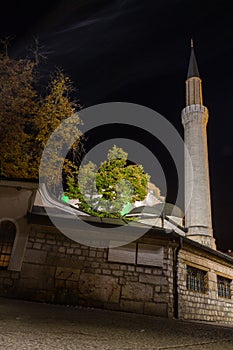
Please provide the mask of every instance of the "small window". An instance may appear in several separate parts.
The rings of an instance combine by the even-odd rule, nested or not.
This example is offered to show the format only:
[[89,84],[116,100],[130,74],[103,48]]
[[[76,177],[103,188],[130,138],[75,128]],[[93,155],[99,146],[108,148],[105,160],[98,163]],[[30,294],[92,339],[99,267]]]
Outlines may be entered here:
[[16,234],[16,227],[14,223],[9,220],[5,220],[0,222],[0,269],[7,269],[10,259],[13,246]]
[[207,272],[193,267],[187,266],[187,289],[190,290],[203,293],[206,291]]
[[220,297],[231,299],[231,293],[230,288],[231,280],[223,277],[221,276],[217,276],[218,295]]

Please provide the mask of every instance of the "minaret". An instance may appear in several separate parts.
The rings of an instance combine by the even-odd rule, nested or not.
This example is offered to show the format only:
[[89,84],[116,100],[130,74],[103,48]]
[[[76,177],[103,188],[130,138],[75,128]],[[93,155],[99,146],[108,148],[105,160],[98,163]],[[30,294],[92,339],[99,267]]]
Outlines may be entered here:
[[[188,229],[187,233],[187,237],[202,244],[210,247],[216,249],[215,241],[213,237],[211,210],[209,175],[207,137],[206,128],[208,120],[208,109],[203,105],[202,88],[202,82],[199,73],[193,46],[193,42],[191,39],[191,52],[186,83],[186,106],[182,112],[182,123],[184,127],[184,140],[188,151],[185,155],[185,205],[186,209],[185,220],[185,225]],[[190,165],[191,158],[192,170]]]

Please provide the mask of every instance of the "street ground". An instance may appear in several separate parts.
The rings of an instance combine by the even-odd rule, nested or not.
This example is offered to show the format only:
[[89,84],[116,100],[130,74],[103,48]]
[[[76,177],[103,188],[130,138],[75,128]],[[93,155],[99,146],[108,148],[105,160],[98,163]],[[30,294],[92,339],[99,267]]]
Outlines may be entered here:
[[0,349],[21,350],[74,350],[78,349],[85,350],[166,350],[232,350],[233,346],[233,327],[219,326],[211,324],[172,320],[150,316],[80,307],[73,307],[53,305],[31,302],[10,299],[0,298]]

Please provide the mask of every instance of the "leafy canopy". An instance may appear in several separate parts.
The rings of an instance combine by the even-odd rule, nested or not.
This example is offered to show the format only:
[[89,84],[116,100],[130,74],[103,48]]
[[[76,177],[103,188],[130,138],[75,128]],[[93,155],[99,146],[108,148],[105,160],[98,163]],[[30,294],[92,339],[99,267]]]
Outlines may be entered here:
[[80,170],[68,177],[66,194],[71,198],[79,200],[79,206],[86,212],[99,216],[120,217],[126,207],[130,208],[130,203],[131,205],[136,201],[143,200],[147,194],[147,186],[150,176],[144,172],[143,166],[137,164],[131,165],[127,165],[127,160],[128,154],[122,149],[114,145],[114,147],[108,151],[107,160],[101,163],[99,170],[96,164],[90,162],[80,167]]
[[[37,60],[30,59],[26,58],[22,59],[14,59],[9,57],[7,51],[4,53],[0,53],[0,138],[1,142],[0,163],[0,175],[5,177],[31,179],[37,179],[39,174],[40,159],[45,146],[51,134],[60,124],[64,120],[68,118],[76,111],[78,104],[70,98],[73,87],[70,79],[61,71],[54,72],[46,86],[41,87]],[[46,170],[47,175],[50,179],[51,184],[56,185],[61,179],[61,174],[56,173],[57,163],[62,159],[55,155],[50,155],[48,160],[49,166]],[[69,132],[65,134],[60,132],[60,137],[55,143],[54,148],[58,150],[69,144],[70,140]],[[64,172],[70,172],[76,166],[71,164],[73,159],[67,160],[64,159]],[[72,145],[72,154],[74,159],[78,157],[79,145],[79,139]],[[69,129],[72,130],[74,126],[72,124]]]

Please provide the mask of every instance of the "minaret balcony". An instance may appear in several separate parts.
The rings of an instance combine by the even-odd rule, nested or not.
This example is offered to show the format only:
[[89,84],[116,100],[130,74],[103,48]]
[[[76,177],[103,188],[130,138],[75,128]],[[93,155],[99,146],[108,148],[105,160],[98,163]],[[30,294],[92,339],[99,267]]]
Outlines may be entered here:
[[182,110],[181,114],[182,120],[182,124],[185,125],[191,121],[198,121],[204,124],[207,124],[208,120],[208,111],[207,107],[204,106],[199,104],[194,104],[187,106]]

